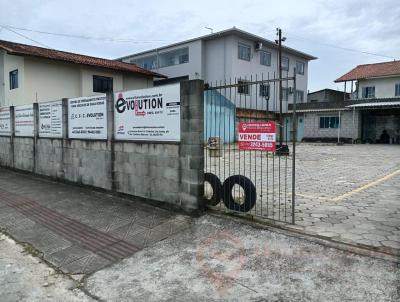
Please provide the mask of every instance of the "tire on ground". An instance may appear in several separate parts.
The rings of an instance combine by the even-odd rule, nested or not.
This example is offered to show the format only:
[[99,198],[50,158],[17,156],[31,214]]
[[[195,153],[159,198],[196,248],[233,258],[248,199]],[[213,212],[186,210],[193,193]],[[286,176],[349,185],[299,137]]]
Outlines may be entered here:
[[215,206],[221,201],[221,197],[222,187],[220,179],[215,175],[211,173],[205,173],[204,177],[204,181],[207,182],[211,185],[213,192],[211,198],[205,198],[208,205]]
[[[254,185],[251,180],[246,177],[242,175],[233,175],[226,179],[222,186],[223,197],[222,195],[223,201],[226,207],[231,210],[241,212],[247,212],[251,210],[254,206],[256,202],[257,195],[256,194],[256,189]],[[244,197],[244,201],[241,205],[235,201],[232,194],[232,189],[235,184],[240,186],[243,188],[245,196]]]

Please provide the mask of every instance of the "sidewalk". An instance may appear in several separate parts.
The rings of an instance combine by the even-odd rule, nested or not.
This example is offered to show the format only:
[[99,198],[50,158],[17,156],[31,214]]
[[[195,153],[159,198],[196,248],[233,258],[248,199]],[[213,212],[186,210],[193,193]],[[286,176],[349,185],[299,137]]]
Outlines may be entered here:
[[170,211],[146,205],[142,203],[128,202],[123,199],[71,185],[62,184],[7,170],[0,168],[0,226],[17,241],[28,242],[43,253],[44,259],[69,274],[89,274],[129,256],[144,248],[168,237],[189,226],[190,220],[185,216],[174,213]]

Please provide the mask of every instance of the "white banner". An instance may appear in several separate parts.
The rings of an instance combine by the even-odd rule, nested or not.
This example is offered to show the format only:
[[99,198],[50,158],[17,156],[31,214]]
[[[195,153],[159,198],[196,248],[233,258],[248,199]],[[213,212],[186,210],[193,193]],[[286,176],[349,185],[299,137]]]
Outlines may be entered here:
[[16,106],[14,110],[15,116],[15,136],[22,136],[33,137],[34,135],[34,113],[33,104],[29,104],[31,105],[17,106]]
[[115,139],[120,140],[136,140],[159,141],[180,141],[180,84],[176,84],[138,90],[115,93],[115,108],[114,113],[115,121]]
[[87,139],[107,139],[107,115],[106,96],[104,93],[103,95],[87,97],[82,97],[68,100],[68,138]]
[[54,101],[56,102],[39,103],[39,136],[41,137],[58,138],[62,138],[63,131],[62,114],[63,114],[62,109],[62,101]]
[[4,107],[0,108],[0,135],[5,136],[11,136],[11,119],[10,108],[8,107]]

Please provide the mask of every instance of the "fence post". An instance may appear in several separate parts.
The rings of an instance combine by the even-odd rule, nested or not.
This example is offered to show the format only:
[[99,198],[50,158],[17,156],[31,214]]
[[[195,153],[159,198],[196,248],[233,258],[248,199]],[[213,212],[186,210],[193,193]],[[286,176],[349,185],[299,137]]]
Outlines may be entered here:
[[179,154],[181,176],[180,195],[179,197],[182,208],[187,211],[202,211],[204,208],[204,121],[204,81],[200,80],[194,80],[190,81],[184,81],[180,83],[181,121],[181,138]]
[[15,154],[14,150],[14,146],[15,128],[15,123],[14,106],[10,106],[10,161],[11,161],[10,165],[13,169],[15,166],[15,158],[14,154]]
[[61,99],[62,105],[62,127],[61,148],[61,162],[60,169],[58,173],[57,177],[63,179],[65,178],[65,155],[64,157],[65,151],[65,142],[68,137],[68,100],[67,98],[63,98]]
[[33,147],[33,173],[37,173],[37,157],[38,159],[37,152],[37,148],[39,128],[39,120],[38,103],[33,103],[34,124],[34,128]]
[[293,103],[292,130],[293,128],[292,141],[293,146],[292,155],[292,224],[295,224],[295,179],[296,179],[295,175],[296,167],[295,169],[296,151],[297,129],[297,118],[296,111],[297,95],[296,88],[297,90],[296,83],[296,79],[297,81],[296,74],[297,76],[296,68],[294,68],[293,85],[294,94]]
[[107,145],[109,146],[110,154],[110,168],[111,190],[116,192],[117,188],[115,173],[115,152],[114,137],[115,133],[114,112],[114,92],[109,92],[111,93],[107,93],[106,97],[107,107]]

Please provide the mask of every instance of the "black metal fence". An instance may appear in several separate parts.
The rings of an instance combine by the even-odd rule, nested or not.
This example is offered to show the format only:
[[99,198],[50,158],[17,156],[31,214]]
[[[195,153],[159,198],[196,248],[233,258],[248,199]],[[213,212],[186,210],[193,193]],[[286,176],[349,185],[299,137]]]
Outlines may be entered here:
[[[208,206],[215,209],[255,216],[277,222],[294,223],[295,191],[295,179],[296,115],[295,111],[296,95],[296,76],[281,79],[262,76],[211,83],[205,84],[205,100],[204,104],[205,116],[205,150],[205,196]],[[275,134],[269,136],[269,141],[264,141],[245,143],[238,142],[244,137],[239,135],[238,130],[250,126],[259,127],[272,125],[276,124]],[[282,107],[283,115],[279,115],[280,107],[280,92],[282,96]],[[287,112],[288,103],[294,104],[294,110]],[[273,139],[274,135],[276,140],[276,151],[274,148]],[[279,81],[282,81],[284,88],[280,90]],[[264,137],[268,134],[260,134],[257,138]],[[284,152],[288,145],[288,152]]]

